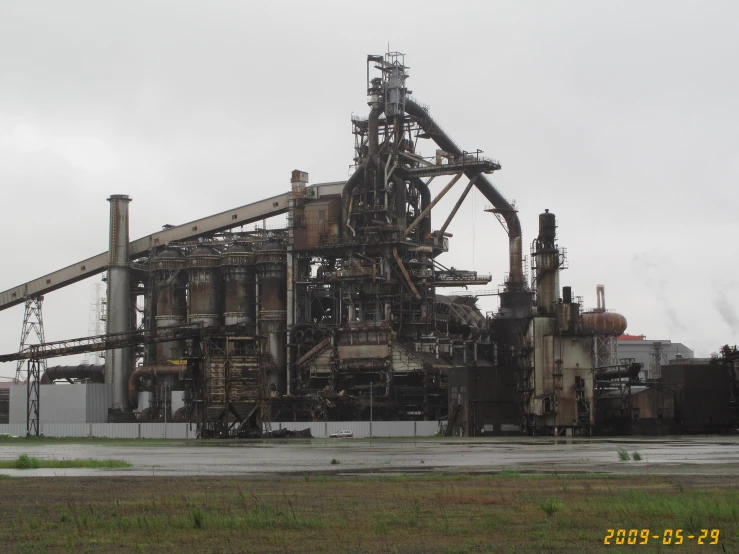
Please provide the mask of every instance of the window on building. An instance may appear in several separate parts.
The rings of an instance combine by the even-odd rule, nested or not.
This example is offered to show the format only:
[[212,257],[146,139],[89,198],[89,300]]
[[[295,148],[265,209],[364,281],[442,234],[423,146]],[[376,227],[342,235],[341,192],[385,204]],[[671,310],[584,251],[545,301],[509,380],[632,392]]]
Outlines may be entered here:
[[486,418],[488,417],[484,418],[483,431],[486,432],[492,432],[494,431],[494,427],[493,418]]

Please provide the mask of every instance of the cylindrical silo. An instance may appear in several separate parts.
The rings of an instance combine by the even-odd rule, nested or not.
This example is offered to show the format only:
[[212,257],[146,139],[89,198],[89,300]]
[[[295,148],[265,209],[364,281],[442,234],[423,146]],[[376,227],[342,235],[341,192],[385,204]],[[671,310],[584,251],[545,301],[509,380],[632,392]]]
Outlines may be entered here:
[[[109,254],[107,283],[107,334],[128,332],[132,330],[132,300],[130,288],[130,267],[128,254],[129,234],[129,204],[132,200],[126,195],[112,195],[107,199],[110,203]],[[106,382],[113,385],[113,408],[123,410],[128,408],[127,391],[128,378],[133,369],[133,361],[131,347],[108,351],[106,355]]]
[[208,245],[201,245],[192,252],[187,258],[189,289],[189,303],[188,318],[190,322],[202,322],[206,327],[219,325],[221,311],[218,304],[219,294],[218,288],[219,284],[219,268],[221,261],[219,253]]
[[[151,265],[155,280],[156,324],[157,329],[180,325],[185,323],[187,314],[186,293],[187,274],[185,269],[187,261],[181,251],[173,248],[167,248],[153,258]],[[157,344],[156,351],[157,362],[161,363],[182,358],[183,354],[183,341],[172,341]]]
[[224,319],[225,325],[254,325],[254,274],[255,270],[253,253],[249,247],[240,243],[235,243],[221,254],[221,270],[224,283]]
[[274,391],[284,393],[286,382],[285,376],[286,368],[286,329],[287,324],[286,295],[286,251],[283,244],[275,240],[265,244],[256,254],[256,270],[259,283],[259,289],[261,308],[259,316],[259,334],[268,338],[267,350],[276,369],[272,371],[270,378],[270,388]]

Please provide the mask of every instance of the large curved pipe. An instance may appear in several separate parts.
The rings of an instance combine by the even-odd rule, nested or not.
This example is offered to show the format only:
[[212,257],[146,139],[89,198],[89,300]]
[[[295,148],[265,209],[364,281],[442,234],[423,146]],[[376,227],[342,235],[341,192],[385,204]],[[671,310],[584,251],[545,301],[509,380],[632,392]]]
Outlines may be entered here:
[[384,111],[384,107],[376,107],[371,110],[368,119],[368,158],[372,158],[372,156],[376,155],[379,149],[379,133],[378,129],[379,117]]
[[[421,198],[421,205],[420,210],[422,211],[427,208],[431,201],[431,194],[428,186],[421,178],[416,178],[413,180],[415,187],[419,190]],[[422,221],[419,225],[419,235],[423,241],[432,232],[431,219],[431,211]]]
[[473,318],[472,318],[462,309],[460,305],[453,303],[449,303],[448,305],[451,311],[457,315],[462,321],[466,322],[467,326],[469,329],[470,334],[469,338],[475,340],[480,337],[481,332]]
[[481,331],[481,338],[485,338],[489,336],[489,330],[487,324],[487,320],[478,313],[471,307],[463,303],[459,303],[455,305],[461,308],[475,321],[476,325]]
[[400,230],[404,230],[407,226],[406,193],[406,187],[404,179],[396,175],[395,174],[392,178],[395,185],[396,220],[396,224]]
[[[495,208],[499,209],[507,224],[509,239],[509,283],[523,285],[522,249],[520,220],[515,210],[508,202],[495,188],[485,175],[468,169],[465,173],[470,180],[476,177],[475,184],[477,188]],[[409,98],[406,98],[405,109],[408,114],[418,119],[421,126],[427,134],[431,135],[435,143],[443,150],[460,157],[463,153],[459,148],[422,107]]]
[[55,380],[88,379],[95,383],[104,383],[104,365],[82,365],[73,366],[56,366],[48,367],[40,379],[40,384],[52,384]]
[[341,204],[341,220],[339,226],[340,237],[344,235],[344,230],[349,221],[349,207],[353,190],[365,175],[366,170],[371,167],[380,167],[375,158],[379,150],[379,117],[384,111],[384,106],[371,109],[368,120],[368,157],[366,161],[358,166],[345,185],[342,191]]
[[342,190],[341,201],[341,221],[339,227],[341,237],[344,235],[344,228],[348,225],[349,219],[349,206],[352,193],[354,189],[360,181],[360,178],[364,173],[367,166],[367,161],[356,168],[355,172],[350,177]]
[[182,366],[172,365],[150,365],[137,368],[130,376],[128,382],[128,392],[129,400],[134,403],[137,402],[138,396],[138,378],[145,375],[177,375],[184,370]]

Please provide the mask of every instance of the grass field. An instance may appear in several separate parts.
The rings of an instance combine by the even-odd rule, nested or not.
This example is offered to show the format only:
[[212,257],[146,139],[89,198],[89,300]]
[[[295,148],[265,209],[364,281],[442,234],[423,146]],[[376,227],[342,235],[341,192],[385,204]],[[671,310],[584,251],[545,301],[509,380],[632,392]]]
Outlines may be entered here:
[[9,469],[7,468],[20,469],[55,468],[123,468],[130,467],[131,464],[122,460],[105,459],[103,460],[91,458],[89,459],[40,459],[23,454],[14,460],[0,460],[0,469]]
[[[445,553],[488,552],[657,552],[675,550],[682,552],[739,552],[739,488],[718,478],[682,480],[648,477],[611,477],[599,475],[542,476],[504,473],[484,476],[457,475],[361,477],[311,476],[261,479],[97,477],[83,478],[2,479],[0,539],[4,552],[186,552],[436,552]],[[719,545],[698,547],[693,539],[680,546],[663,546],[652,538],[646,546],[604,546],[607,529],[649,529],[660,536],[664,529],[683,529],[686,536],[704,529],[721,529]]]

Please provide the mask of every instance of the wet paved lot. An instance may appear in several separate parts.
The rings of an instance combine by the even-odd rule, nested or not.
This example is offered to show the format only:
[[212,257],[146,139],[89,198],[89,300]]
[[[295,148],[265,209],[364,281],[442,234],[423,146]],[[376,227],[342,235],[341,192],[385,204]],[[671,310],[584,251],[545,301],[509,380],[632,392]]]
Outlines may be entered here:
[[[115,470],[103,469],[74,469],[0,470],[3,474],[32,476],[128,475],[132,476],[221,475],[271,475],[283,473],[309,473],[320,472],[350,474],[355,473],[493,472],[502,471],[547,472],[592,472],[690,475],[739,476],[739,436],[721,437],[678,437],[603,439],[503,438],[492,439],[388,440],[285,440],[229,442],[220,444],[212,441],[174,441],[170,444],[131,444],[121,445],[71,443],[25,444],[9,443],[0,445],[0,459],[11,460],[22,454],[43,458],[79,458],[122,459],[132,464],[131,468]],[[619,461],[617,450],[621,447],[641,455],[642,461]],[[332,459],[338,460],[339,464],[331,464]]]

